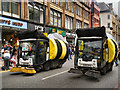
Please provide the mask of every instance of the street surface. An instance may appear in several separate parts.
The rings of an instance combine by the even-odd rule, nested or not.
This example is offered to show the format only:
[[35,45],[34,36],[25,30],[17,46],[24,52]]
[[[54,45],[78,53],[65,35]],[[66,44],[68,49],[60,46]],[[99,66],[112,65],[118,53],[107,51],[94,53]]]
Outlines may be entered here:
[[[118,87],[118,67],[114,67],[116,66],[114,65],[113,71],[108,73],[105,75],[101,77],[100,81],[98,81],[92,78],[90,78],[86,76],[81,76],[77,74],[72,74],[67,72],[72,66],[73,68],[73,60],[69,60],[71,61],[68,61],[64,64],[62,68],[58,69],[56,69],[48,71],[42,71],[32,76],[27,75],[23,73],[15,73],[7,71],[5,72],[0,72],[0,77],[2,73],[2,88],[114,88]],[[119,66],[120,68],[120,65]],[[119,80],[120,82],[120,79]]]

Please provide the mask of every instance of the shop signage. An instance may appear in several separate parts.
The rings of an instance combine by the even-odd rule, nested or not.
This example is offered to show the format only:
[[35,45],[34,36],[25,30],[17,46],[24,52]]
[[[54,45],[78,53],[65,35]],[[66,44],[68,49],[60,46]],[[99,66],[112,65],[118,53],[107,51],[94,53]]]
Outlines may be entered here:
[[43,31],[43,27],[36,25],[35,26],[35,30],[38,30]]
[[23,29],[27,29],[27,22],[22,21],[8,18],[0,16],[0,26],[6,26],[19,28]]
[[70,33],[66,33],[66,36],[70,38],[75,38],[76,36],[76,34]]
[[63,30],[55,28],[50,28],[50,33],[56,33],[54,32],[61,34],[63,36],[65,36],[65,30]]

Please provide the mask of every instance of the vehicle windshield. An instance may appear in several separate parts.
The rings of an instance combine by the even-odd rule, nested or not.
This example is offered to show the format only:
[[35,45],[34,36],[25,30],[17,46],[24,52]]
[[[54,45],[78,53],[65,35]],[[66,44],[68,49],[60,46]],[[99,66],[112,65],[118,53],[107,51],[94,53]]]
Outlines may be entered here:
[[85,61],[89,61],[90,60],[91,61],[93,59],[100,59],[101,51],[102,44],[102,40],[78,40],[78,50],[79,48],[78,52],[79,50],[78,54],[79,58],[81,58]]
[[36,45],[35,41],[31,41],[27,42],[20,42],[20,48],[21,54],[20,52],[21,56],[20,54],[21,58],[22,58],[26,60],[26,59],[33,58],[35,55],[35,45]]

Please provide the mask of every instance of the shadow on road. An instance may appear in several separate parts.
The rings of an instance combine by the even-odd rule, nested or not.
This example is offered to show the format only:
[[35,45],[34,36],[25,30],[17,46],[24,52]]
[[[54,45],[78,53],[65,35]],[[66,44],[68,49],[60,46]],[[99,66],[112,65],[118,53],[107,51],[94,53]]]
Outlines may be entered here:
[[9,74],[11,75],[20,75],[25,73],[22,72],[16,72],[14,73]]

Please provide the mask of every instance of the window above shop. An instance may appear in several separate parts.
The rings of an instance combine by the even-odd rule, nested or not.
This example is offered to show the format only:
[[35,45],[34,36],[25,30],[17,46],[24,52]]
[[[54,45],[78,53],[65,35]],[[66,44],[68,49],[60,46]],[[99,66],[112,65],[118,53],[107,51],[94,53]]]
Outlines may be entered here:
[[62,22],[61,19],[62,21],[62,17],[61,13],[58,12],[51,9],[50,12],[50,24],[54,26],[61,27]]
[[39,4],[35,3],[31,3],[31,1],[28,5],[29,9],[29,20],[35,21],[36,22],[43,23],[43,6]]
[[82,22],[80,20],[76,20],[76,29],[82,28]]
[[74,4],[74,3],[66,0],[65,3],[65,9],[70,11],[73,12]]
[[82,8],[80,6],[76,5],[76,15],[80,16],[81,18],[82,16]]
[[10,16],[18,18],[20,18],[21,15],[20,14],[21,11],[20,6],[21,3],[19,2],[3,2],[2,0],[1,4],[2,8],[1,6],[1,11],[3,12],[0,12],[4,15]]
[[68,16],[65,16],[65,28],[68,29],[73,29],[73,18]]

